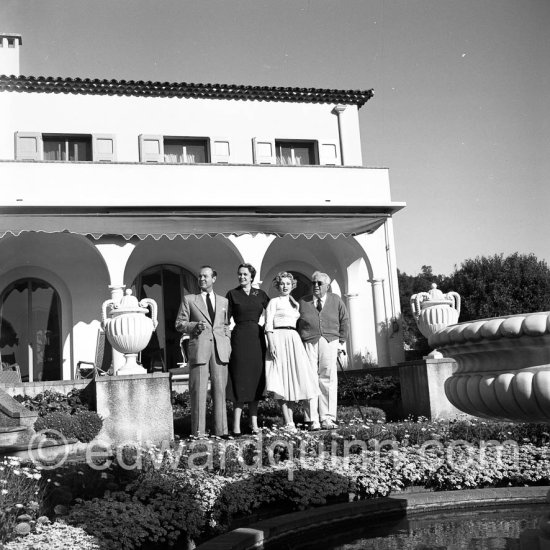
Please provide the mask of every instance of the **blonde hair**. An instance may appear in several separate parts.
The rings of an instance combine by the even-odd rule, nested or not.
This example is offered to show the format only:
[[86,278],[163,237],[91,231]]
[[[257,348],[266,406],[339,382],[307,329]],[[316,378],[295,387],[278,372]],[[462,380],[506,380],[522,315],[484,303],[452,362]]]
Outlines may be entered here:
[[286,278],[290,280],[292,285],[292,290],[296,289],[297,284],[296,280],[290,272],[279,272],[275,277],[273,280],[273,286],[278,289],[281,283],[282,279]]
[[[273,286],[279,290],[282,279],[288,279],[291,281],[292,289],[293,291],[297,285],[297,281],[290,272],[279,272],[273,280]],[[292,307],[296,309],[300,309],[298,303],[289,293],[289,300]]]

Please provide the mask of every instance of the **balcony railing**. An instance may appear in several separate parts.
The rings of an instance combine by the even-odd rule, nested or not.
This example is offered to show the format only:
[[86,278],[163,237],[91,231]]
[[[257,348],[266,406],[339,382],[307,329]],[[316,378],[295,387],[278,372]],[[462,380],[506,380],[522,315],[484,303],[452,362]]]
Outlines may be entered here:
[[60,206],[99,207],[258,207],[310,207],[328,208],[356,207],[381,208],[388,212],[399,210],[405,204],[391,201],[388,170],[381,168],[305,166],[194,164],[183,165],[167,164],[68,162],[42,162],[0,161],[0,207],[51,207]]

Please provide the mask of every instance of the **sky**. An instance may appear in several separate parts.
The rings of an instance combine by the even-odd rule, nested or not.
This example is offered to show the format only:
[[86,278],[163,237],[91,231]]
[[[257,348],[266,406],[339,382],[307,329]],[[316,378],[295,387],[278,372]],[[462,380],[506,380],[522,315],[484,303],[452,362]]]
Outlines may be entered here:
[[375,95],[359,112],[364,166],[389,168],[392,200],[407,202],[407,207],[394,216],[397,268],[409,274],[419,273],[423,265],[431,265],[435,274],[449,274],[465,260],[482,255],[528,253],[550,262],[550,0],[0,0],[0,32],[20,33],[23,38],[20,67],[22,75],[351,89],[374,89]]

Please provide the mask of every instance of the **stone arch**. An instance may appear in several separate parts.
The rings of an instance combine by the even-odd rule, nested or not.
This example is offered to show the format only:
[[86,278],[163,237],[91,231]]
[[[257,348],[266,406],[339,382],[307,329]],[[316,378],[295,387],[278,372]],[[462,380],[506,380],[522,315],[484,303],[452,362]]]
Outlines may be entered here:
[[71,294],[66,284],[56,273],[38,266],[28,265],[14,268],[7,272],[0,275],[0,295],[2,295],[5,289],[11,284],[19,280],[32,279],[43,281],[52,287],[59,297],[61,308],[61,332],[60,337],[61,359],[61,373],[63,379],[71,378],[72,374],[73,354],[73,344],[72,339],[73,319],[72,312],[73,308]]
[[202,265],[212,265],[218,272],[215,288],[216,293],[224,295],[230,289],[237,285],[236,273],[238,265],[243,262],[242,255],[230,240],[222,236],[211,237],[205,236],[200,238],[176,239],[171,240],[165,237],[158,240],[149,237],[139,242],[131,254],[126,265],[124,277],[125,284],[129,286],[138,274],[153,266],[161,264],[172,264],[180,266],[192,273],[197,274],[199,269]]
[[295,239],[289,236],[273,240],[267,250],[262,263],[262,274],[265,282],[262,288],[268,293],[272,278],[279,270],[299,271],[310,277],[313,272],[317,270],[327,273],[339,289],[350,313],[350,339],[348,343],[348,352],[351,358],[350,365],[358,369],[367,360],[377,358],[377,339],[373,311],[372,287],[369,281],[373,272],[371,260],[364,247],[354,237],[325,238],[313,237],[309,239],[302,237]]
[[[6,276],[19,278],[34,277],[43,279],[54,287],[58,293],[61,301],[63,352],[63,379],[69,379],[73,376],[75,362],[79,360],[93,361],[95,357],[95,350],[101,314],[101,305],[104,299],[108,298],[109,273],[105,262],[91,239],[81,235],[66,233],[25,232],[17,236],[7,235],[0,240],[0,250],[3,260],[0,270],[0,285],[6,286]],[[28,265],[29,258],[32,258],[32,265]]]

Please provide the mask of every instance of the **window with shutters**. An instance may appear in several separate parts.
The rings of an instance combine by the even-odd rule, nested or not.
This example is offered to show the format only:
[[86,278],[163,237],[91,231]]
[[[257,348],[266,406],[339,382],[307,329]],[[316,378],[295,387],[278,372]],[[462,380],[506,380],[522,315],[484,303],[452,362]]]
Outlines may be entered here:
[[176,164],[197,163],[229,164],[231,156],[231,151],[229,139],[220,137],[184,137],[142,134],[139,137],[139,146],[140,162],[151,163],[171,163]]
[[92,161],[97,162],[116,162],[116,143],[115,136],[108,134],[51,134],[32,132],[15,132],[15,160],[24,160],[74,162]]
[[271,137],[252,137],[253,157],[254,164],[269,165],[286,165],[293,166],[308,165],[337,166],[341,165],[341,158],[339,144],[337,140],[331,139],[308,140],[286,139],[278,139]]

